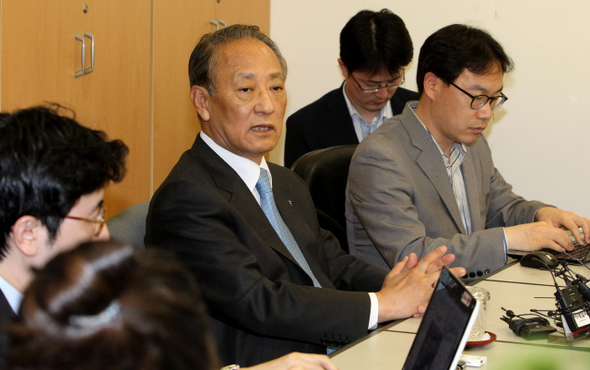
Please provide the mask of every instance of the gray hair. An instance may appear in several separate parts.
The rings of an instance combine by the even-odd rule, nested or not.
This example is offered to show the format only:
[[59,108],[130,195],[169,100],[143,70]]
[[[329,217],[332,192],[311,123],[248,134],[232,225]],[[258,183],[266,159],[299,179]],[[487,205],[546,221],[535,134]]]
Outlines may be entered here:
[[287,64],[278,47],[270,38],[260,31],[258,26],[235,24],[202,36],[192,53],[189,62],[189,78],[191,87],[196,85],[205,87],[211,95],[215,95],[215,85],[213,79],[213,73],[215,69],[215,53],[218,48],[232,41],[248,38],[254,38],[260,40],[270,48],[278,58],[285,79],[287,75]]

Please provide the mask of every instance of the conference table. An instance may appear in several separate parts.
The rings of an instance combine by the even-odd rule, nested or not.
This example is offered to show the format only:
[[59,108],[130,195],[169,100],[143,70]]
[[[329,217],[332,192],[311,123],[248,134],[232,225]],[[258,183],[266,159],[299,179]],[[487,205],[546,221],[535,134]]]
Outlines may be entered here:
[[[479,369],[566,369],[571,370],[590,369],[590,339],[582,339],[572,342],[566,342],[562,335],[553,335],[549,338],[529,340],[517,336],[509,329],[508,324],[500,319],[505,313],[502,307],[517,314],[530,313],[530,309],[545,310],[556,310],[554,294],[556,290],[551,273],[547,271],[523,267],[516,260],[484,279],[472,284],[487,289],[491,297],[487,307],[486,331],[496,334],[496,340],[488,344],[465,349],[464,354],[487,356],[487,363]],[[346,346],[331,355],[333,361],[341,370],[374,369],[401,369],[422,319],[412,318],[405,320],[393,322]],[[572,270],[590,279],[590,270],[584,266],[569,266]],[[563,280],[557,279],[558,285],[563,286]]]

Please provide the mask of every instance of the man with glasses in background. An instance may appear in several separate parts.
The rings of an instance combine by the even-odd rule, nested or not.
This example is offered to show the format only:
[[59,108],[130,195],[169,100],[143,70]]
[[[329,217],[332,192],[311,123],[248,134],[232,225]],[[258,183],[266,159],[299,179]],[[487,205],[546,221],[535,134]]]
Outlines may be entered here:
[[338,62],[345,80],[341,87],[328,93],[316,101],[302,108],[287,119],[284,164],[288,168],[301,156],[310,151],[338,145],[357,144],[374,131],[386,120],[403,111],[406,101],[418,99],[417,93],[398,87],[404,83],[404,69],[413,59],[413,45],[409,34],[402,19],[387,9],[377,12],[363,10],[350,19],[341,32],[340,37],[340,56]]
[[120,182],[125,174],[125,158],[129,150],[121,140],[107,141],[104,132],[83,127],[72,118],[60,115],[62,108],[33,107],[14,112],[0,114],[0,324],[12,319],[18,311],[23,293],[33,278],[34,270],[43,267],[53,256],[87,241],[109,239],[109,233],[105,224],[104,189],[111,181]]
[[456,257],[455,263],[466,268],[468,280],[478,278],[504,265],[509,250],[530,251],[548,248],[558,251],[571,250],[575,247],[564,229],[570,229],[578,244],[590,243],[590,220],[536,201],[528,201],[515,194],[494,166],[489,146],[482,134],[496,110],[508,99],[503,93],[503,75],[513,68],[512,62],[499,43],[484,31],[463,25],[451,25],[436,32],[426,40],[420,51],[417,76],[420,100],[407,103],[403,113],[386,122],[380,130],[359,144],[351,163],[346,198],[347,230],[350,252],[379,267],[388,268],[413,251],[420,257],[445,244]]

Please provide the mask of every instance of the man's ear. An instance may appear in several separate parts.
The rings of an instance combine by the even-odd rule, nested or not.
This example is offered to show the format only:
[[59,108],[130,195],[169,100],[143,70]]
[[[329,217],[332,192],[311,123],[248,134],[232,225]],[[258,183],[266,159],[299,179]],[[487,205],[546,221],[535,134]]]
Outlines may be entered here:
[[38,249],[41,243],[46,244],[47,232],[46,227],[36,218],[32,216],[26,215],[18,218],[13,226],[9,237],[12,239],[14,246],[26,256],[34,256],[38,253]]
[[348,70],[344,63],[343,62],[341,58],[338,58],[338,63],[341,70],[342,74],[344,77],[344,78],[348,78]]
[[445,83],[437,77],[434,73],[430,72],[427,72],[424,78],[423,85],[423,89],[424,87],[423,93],[427,95],[430,100],[434,100],[435,98],[435,92],[441,87],[441,83]]
[[201,86],[195,85],[191,87],[190,96],[192,102],[198,114],[202,121],[208,122],[210,119],[210,113],[208,105],[210,97],[208,90]]

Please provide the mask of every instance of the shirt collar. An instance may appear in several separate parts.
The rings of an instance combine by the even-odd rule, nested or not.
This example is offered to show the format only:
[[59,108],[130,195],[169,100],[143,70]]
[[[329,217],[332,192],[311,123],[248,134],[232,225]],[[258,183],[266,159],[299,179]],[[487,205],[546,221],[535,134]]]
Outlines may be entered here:
[[[389,101],[380,111],[378,116],[370,122],[365,122],[369,125],[374,124],[374,123],[379,124],[392,117],[393,115],[391,105]],[[349,114],[352,118],[356,116],[359,119],[364,121],[362,117],[358,112],[348,97],[346,91],[346,81],[345,81],[342,88],[346,104],[348,108]]]
[[0,277],[0,289],[14,312],[17,313],[20,307],[23,298],[23,294],[16,289],[2,277]]
[[260,168],[266,169],[269,173],[269,178],[272,188],[272,177],[269,170],[268,165],[264,157],[263,157],[260,165],[259,165],[252,161],[243,157],[237,155],[218,145],[215,141],[203,132],[201,131],[200,135],[204,142],[218,155],[233,169],[244,182],[251,191],[255,189],[256,184],[260,175]]
[[[426,131],[430,134],[432,140],[435,144],[442,156],[446,163],[448,162],[448,158],[446,154],[442,150],[437,142],[428,129],[416,114],[415,111],[417,109],[419,101],[412,101],[407,104],[411,109],[412,112],[416,118],[422,125]],[[452,147],[451,152],[455,150],[460,150],[460,153],[465,154],[468,148],[463,144],[458,143],[454,142]]]

